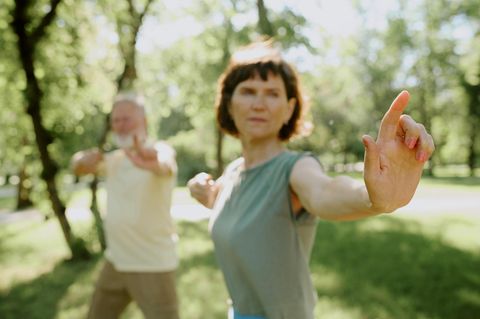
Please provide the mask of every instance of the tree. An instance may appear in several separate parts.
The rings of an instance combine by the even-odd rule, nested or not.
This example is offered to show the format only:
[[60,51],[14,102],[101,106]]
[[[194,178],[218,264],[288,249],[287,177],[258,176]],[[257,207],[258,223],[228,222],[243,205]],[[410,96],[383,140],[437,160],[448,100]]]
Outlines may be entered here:
[[[410,74],[417,82],[414,92],[416,97],[414,100],[418,114],[418,120],[434,135],[437,148],[441,149],[446,143],[447,131],[433,124],[438,122],[440,117],[448,116],[445,112],[449,103],[440,97],[440,92],[447,92],[459,83],[454,75],[458,74],[458,56],[453,53],[455,44],[453,39],[442,36],[440,32],[442,26],[446,25],[452,16],[453,12],[447,1],[436,1],[426,0],[418,6],[417,11],[421,17],[423,28],[412,32],[413,54],[416,58]],[[430,159],[426,174],[433,177],[436,165],[441,163],[440,152],[435,152]]]
[[274,37],[276,34],[270,21],[268,17],[268,13],[263,0],[257,0],[258,23],[258,27],[259,33],[265,35],[269,37]]
[[65,214],[66,208],[59,195],[56,182],[56,177],[58,173],[58,165],[53,159],[48,148],[54,140],[51,132],[44,126],[42,114],[43,92],[40,81],[37,77],[36,62],[38,46],[41,41],[45,38],[48,28],[56,18],[57,10],[61,0],[53,0],[49,3],[47,13],[38,20],[32,16],[32,7],[34,3],[29,0],[20,0],[15,2],[12,12],[12,17],[11,26],[17,37],[17,45],[18,53],[26,80],[26,87],[24,91],[24,98],[27,105],[26,112],[30,117],[32,121],[36,141],[43,169],[41,176],[47,187],[48,192],[53,210],[58,219],[65,239],[70,249],[73,259],[86,258],[90,256],[84,242],[80,239],[75,237]]
[[[467,149],[467,162],[470,172],[470,176],[475,176],[475,168],[479,165],[480,151],[480,139],[478,135],[480,131],[480,50],[480,29],[477,28],[469,46],[470,48],[462,58],[462,62],[460,76],[460,82],[467,96],[467,121],[469,139]],[[480,19],[480,4],[476,1],[467,1],[465,0],[460,2],[459,7],[457,12],[467,18],[477,23]]]
[[467,119],[468,133],[469,137],[468,148],[467,163],[469,167],[470,176],[475,176],[475,170],[476,169],[480,151],[479,150],[480,138],[477,136],[480,131],[480,55],[478,49],[480,46],[480,31],[472,43],[472,47],[476,49],[469,52],[472,52],[464,57],[464,70],[461,76],[461,84],[466,93],[468,106]]
[[[140,68],[143,75],[141,86],[149,89],[148,102],[158,118],[159,133],[171,142],[177,151],[179,164],[179,181],[182,183],[200,169],[208,171],[217,177],[223,170],[224,163],[231,160],[239,155],[239,146],[230,138],[221,134],[216,125],[213,109],[217,80],[227,65],[231,54],[235,49],[259,38],[263,33],[259,28],[258,17],[253,21],[236,18],[243,16],[249,16],[253,13],[258,13],[256,2],[235,0],[228,1],[208,0],[195,3],[184,12],[175,11],[177,19],[182,19],[187,15],[198,23],[194,28],[199,31],[194,35],[180,38],[169,47],[139,56]],[[307,41],[300,32],[305,20],[287,9],[280,12],[268,11],[268,18],[274,31],[282,31],[274,38],[284,48],[296,46],[304,46]],[[171,124],[182,121],[182,125],[174,129]],[[195,161],[187,160],[194,157]]]

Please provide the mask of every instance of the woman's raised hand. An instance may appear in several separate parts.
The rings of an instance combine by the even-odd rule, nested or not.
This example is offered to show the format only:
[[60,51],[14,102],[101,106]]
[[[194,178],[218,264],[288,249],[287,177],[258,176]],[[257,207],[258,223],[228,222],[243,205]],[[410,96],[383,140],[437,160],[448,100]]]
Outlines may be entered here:
[[409,203],[414,194],[422,174],[423,167],[435,149],[433,139],[422,124],[415,122],[410,116],[402,114],[409,101],[410,96],[407,91],[402,91],[396,98],[382,119],[377,140],[367,135],[362,138],[365,148],[364,179],[373,208],[379,211],[390,212]]

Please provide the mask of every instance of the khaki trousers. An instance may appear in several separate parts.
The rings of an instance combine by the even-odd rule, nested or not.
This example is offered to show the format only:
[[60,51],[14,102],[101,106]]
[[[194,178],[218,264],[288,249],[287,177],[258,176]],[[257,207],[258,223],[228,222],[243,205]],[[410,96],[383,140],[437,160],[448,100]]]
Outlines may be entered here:
[[179,319],[177,294],[176,293],[175,271],[165,272],[118,272],[109,261],[106,260],[97,282],[90,307],[88,319],[117,319],[131,301],[135,301],[147,319]]

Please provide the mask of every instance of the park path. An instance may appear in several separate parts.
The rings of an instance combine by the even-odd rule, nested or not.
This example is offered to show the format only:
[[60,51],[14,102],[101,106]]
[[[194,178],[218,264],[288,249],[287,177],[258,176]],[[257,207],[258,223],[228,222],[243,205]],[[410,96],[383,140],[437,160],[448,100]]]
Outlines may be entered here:
[[[468,187],[451,187],[447,188],[441,187],[423,187],[420,185],[412,201],[406,206],[397,210],[396,214],[407,217],[410,215],[427,215],[441,213],[446,213],[468,215],[474,217],[480,217],[480,191],[467,188]],[[172,215],[176,220],[197,221],[208,219],[210,211],[199,204],[176,204],[175,199],[172,208]],[[0,209],[0,224],[36,219],[40,220],[44,218],[41,213],[34,209],[30,209],[17,212],[10,212]],[[86,207],[78,206],[74,206],[67,209],[67,215],[70,221],[92,219],[91,213]]]
[[423,187],[420,185],[412,201],[406,206],[396,211],[404,215],[415,214],[427,214],[446,213],[468,215],[473,215],[480,216],[480,190],[466,187]]

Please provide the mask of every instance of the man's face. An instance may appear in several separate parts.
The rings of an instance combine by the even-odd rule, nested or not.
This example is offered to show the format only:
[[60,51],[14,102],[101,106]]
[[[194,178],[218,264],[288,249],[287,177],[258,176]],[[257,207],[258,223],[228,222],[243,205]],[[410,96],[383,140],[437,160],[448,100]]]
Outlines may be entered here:
[[129,148],[133,147],[133,138],[135,134],[141,143],[146,139],[146,123],[144,114],[139,107],[128,101],[120,101],[115,104],[111,116],[111,126],[113,134],[114,142],[119,148]]
[[144,116],[141,110],[136,106],[130,102],[126,101],[121,101],[116,103],[112,111],[111,118],[111,125],[112,131],[116,134],[120,136],[126,136],[134,134],[145,130],[145,121]]

